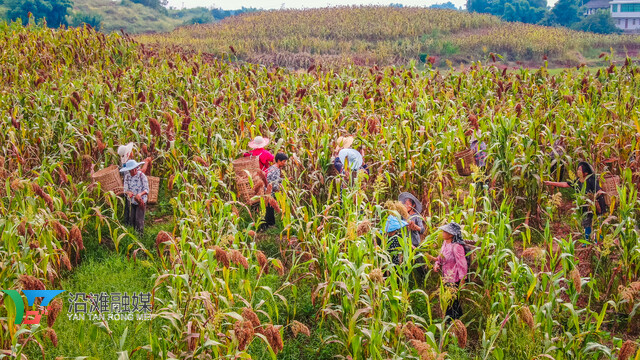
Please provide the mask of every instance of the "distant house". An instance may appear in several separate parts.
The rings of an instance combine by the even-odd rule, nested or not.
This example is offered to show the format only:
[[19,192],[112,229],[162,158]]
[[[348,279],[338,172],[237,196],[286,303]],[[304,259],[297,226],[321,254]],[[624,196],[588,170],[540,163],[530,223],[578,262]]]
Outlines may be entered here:
[[587,16],[592,14],[599,10],[606,10],[610,11],[615,25],[620,29],[628,33],[640,33],[640,0],[591,0],[583,5],[585,9],[584,15]]
[[610,5],[609,0],[591,0],[584,4],[585,10],[584,16],[590,15],[594,13],[599,10],[606,10],[610,9]]
[[627,32],[640,32],[640,0],[612,0],[610,3],[611,14],[617,27]]

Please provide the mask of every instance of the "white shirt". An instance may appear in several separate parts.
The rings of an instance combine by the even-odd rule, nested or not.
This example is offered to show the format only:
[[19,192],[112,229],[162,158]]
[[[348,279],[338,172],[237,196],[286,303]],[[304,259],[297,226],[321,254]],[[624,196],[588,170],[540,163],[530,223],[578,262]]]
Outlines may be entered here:
[[363,158],[361,154],[356,150],[346,148],[348,149],[343,149],[338,153],[338,157],[339,157],[346,171],[347,168],[351,170],[359,170],[363,164]]

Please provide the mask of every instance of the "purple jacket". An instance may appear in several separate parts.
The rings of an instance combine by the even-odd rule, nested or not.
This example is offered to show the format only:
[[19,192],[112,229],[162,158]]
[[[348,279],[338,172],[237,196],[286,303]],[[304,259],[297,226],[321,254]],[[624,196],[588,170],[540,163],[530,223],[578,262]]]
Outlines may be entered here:
[[463,246],[459,244],[451,242],[449,243],[444,241],[442,246],[436,263],[438,263],[442,271],[444,281],[448,283],[457,283],[465,277],[467,273],[467,263]]

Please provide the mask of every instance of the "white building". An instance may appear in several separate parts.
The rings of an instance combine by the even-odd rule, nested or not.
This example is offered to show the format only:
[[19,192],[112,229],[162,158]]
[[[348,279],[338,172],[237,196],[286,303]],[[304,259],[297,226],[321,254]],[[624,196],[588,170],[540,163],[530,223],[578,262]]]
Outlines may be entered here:
[[610,3],[611,8],[610,8],[612,16],[617,27],[627,32],[640,32],[640,0],[612,0]]
[[599,10],[609,10],[616,26],[623,31],[631,33],[636,32],[640,32],[640,0],[591,0],[584,4],[585,11],[584,16],[590,15]]

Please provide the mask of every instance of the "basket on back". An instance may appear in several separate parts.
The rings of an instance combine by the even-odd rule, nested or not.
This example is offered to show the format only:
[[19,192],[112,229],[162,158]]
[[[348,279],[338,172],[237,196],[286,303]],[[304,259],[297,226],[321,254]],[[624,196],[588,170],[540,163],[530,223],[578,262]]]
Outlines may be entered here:
[[475,164],[475,158],[473,150],[467,149],[457,153],[454,155],[456,162],[456,168],[459,175],[463,176],[467,176],[471,175],[472,171],[471,166]]
[[260,171],[259,162],[259,157],[244,157],[235,160],[232,162],[236,178],[247,177],[247,172],[252,175],[257,171]]
[[616,175],[609,174],[604,177],[604,181],[602,185],[602,189],[605,193],[605,201],[608,206],[611,206],[612,198],[617,197],[618,195],[617,187],[620,183],[620,177]]
[[149,187],[149,192],[147,200],[147,204],[156,204],[158,200],[158,196],[160,184],[160,178],[158,177],[151,176],[147,176]]
[[119,171],[119,167],[115,164],[104,169],[99,170],[92,175],[92,180],[95,182],[100,183],[102,190],[106,192],[113,191],[117,195],[121,195],[124,191],[122,178]]
[[[250,200],[257,195],[262,195],[264,192],[264,182],[256,175],[262,171],[259,166],[259,161],[258,157],[243,157],[232,162],[236,178],[237,193],[240,201],[241,201],[248,205],[252,205],[256,202]],[[253,187],[251,184],[253,181]]]

